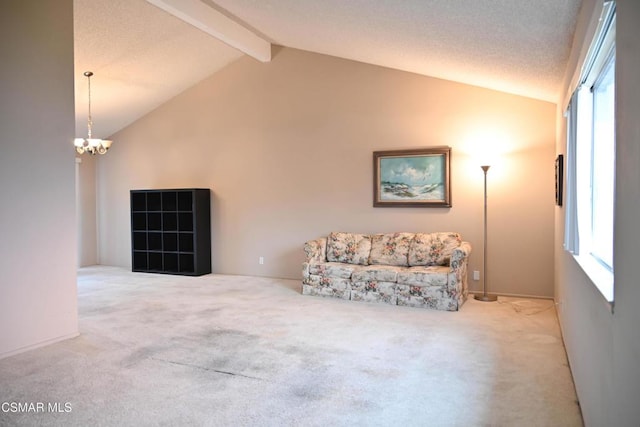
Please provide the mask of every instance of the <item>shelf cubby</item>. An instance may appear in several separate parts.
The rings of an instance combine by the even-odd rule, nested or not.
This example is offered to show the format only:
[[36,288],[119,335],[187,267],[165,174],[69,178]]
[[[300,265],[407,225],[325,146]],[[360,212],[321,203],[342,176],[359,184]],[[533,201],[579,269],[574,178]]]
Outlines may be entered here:
[[132,230],[135,231],[146,231],[147,229],[147,220],[146,213],[144,212],[133,212],[132,215]]
[[148,249],[147,244],[147,233],[144,231],[135,231],[133,232],[132,249],[135,251],[145,251]]
[[162,212],[171,212],[177,210],[177,193],[173,191],[167,191],[162,193]]
[[182,232],[178,234],[178,250],[181,252],[193,252],[194,248],[193,241],[193,233],[189,232],[189,233]]
[[147,215],[147,230],[161,231],[162,229],[162,214],[159,212],[148,212]]
[[163,231],[177,231],[178,227],[178,218],[176,213],[174,212],[163,212],[162,216],[163,222]]
[[151,192],[147,193],[147,206],[146,210],[149,211],[161,211],[162,209],[162,200],[161,193],[159,192]]
[[166,232],[164,233],[163,234],[163,251],[166,252],[177,252],[178,250],[178,237],[177,233],[170,233]]

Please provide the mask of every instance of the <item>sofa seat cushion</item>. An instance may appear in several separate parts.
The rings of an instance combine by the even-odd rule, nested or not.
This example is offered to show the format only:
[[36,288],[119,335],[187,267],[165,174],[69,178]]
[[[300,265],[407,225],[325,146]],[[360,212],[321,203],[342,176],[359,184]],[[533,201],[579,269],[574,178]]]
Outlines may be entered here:
[[369,264],[378,264],[394,266],[408,266],[408,255],[411,242],[414,237],[414,233],[390,233],[386,234],[377,234],[372,236],[371,243],[371,251],[369,257]]
[[311,274],[326,277],[332,277],[348,279],[352,277],[352,274],[362,268],[364,268],[357,265],[334,262],[328,262],[324,263],[311,263],[309,266],[309,274]]
[[440,232],[438,233],[416,233],[411,243],[408,254],[408,265],[413,266],[433,266],[431,265],[443,266],[449,264],[451,255],[454,249],[461,245],[461,238],[458,233],[450,232]]
[[372,281],[355,281],[352,283],[351,296],[351,300],[355,301],[374,302],[380,302],[395,305],[397,304],[396,289],[396,284],[392,282],[380,281],[370,280]]
[[362,282],[373,281],[396,282],[398,273],[402,268],[392,266],[380,265],[369,265],[360,267],[354,270],[352,276],[352,281],[357,281]]
[[327,261],[332,262],[339,262],[360,265],[367,265],[371,248],[371,238],[367,235],[353,233],[331,232],[327,240]]
[[340,298],[348,300],[350,299],[351,291],[351,283],[349,279],[321,276],[312,274],[303,279],[303,294],[308,295],[327,296]]
[[398,284],[396,289],[396,295],[397,305],[414,307],[438,309],[439,310],[456,311],[459,307],[459,301],[455,295],[450,295],[444,288],[437,286],[422,286],[404,285]]
[[447,288],[448,280],[450,269],[444,266],[428,266],[424,267],[413,267],[399,271],[397,279],[398,284],[420,287],[437,287],[445,289]]

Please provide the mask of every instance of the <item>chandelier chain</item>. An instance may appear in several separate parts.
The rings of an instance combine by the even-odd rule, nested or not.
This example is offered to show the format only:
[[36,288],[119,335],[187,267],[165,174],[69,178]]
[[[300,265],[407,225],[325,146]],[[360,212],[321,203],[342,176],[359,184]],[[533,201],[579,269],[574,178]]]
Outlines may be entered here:
[[93,73],[89,72],[86,72],[85,75],[87,76],[88,82],[88,138],[91,139],[92,137],[92,124],[91,103],[91,77]]

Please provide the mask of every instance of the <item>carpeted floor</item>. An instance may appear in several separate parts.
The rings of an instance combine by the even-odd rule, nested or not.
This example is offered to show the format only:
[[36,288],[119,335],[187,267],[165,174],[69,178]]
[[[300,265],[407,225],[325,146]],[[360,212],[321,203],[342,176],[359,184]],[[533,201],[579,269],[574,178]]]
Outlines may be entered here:
[[[81,268],[78,280],[81,337],[0,360],[0,425],[119,426],[171,425],[250,426],[577,426],[583,425],[552,301],[502,297],[497,303],[481,303],[470,298],[458,313],[302,296],[299,281],[220,275],[189,277],[143,274],[110,267]],[[33,404],[34,411],[24,412],[17,404]]]

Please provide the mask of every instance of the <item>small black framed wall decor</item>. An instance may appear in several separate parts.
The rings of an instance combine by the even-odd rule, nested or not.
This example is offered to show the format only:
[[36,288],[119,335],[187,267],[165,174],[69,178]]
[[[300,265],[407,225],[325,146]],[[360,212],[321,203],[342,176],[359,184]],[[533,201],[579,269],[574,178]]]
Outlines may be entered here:
[[447,146],[426,148],[383,151],[374,151],[373,156],[374,182],[373,207],[451,207],[450,159],[451,155],[451,148]]
[[563,158],[564,158],[563,154],[559,154],[555,161],[555,202],[557,206],[563,206]]

